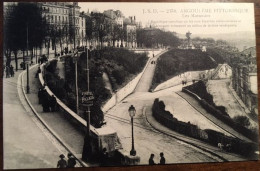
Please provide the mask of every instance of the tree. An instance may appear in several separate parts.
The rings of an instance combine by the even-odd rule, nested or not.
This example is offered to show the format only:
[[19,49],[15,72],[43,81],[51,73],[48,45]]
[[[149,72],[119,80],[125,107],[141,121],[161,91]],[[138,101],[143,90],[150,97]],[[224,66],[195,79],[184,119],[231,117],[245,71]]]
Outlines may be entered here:
[[113,43],[113,47],[115,47],[115,41],[118,40],[119,40],[119,34],[120,36],[119,32],[120,32],[122,28],[121,29],[120,25],[113,23],[111,31],[110,35],[111,34],[112,41]]
[[175,47],[179,45],[180,44],[180,40],[179,39],[174,32],[167,32],[159,29],[151,28],[149,29],[137,29],[136,34],[137,44],[142,47],[143,45],[146,47],[155,47],[155,45],[158,49],[159,45],[168,46]]
[[[23,51],[27,50],[31,50],[31,54],[33,54],[33,49],[41,46],[46,35],[46,22],[42,15],[41,9],[34,3],[18,3],[17,5],[13,4],[11,8],[13,9],[10,12],[5,18],[5,27],[4,33],[5,31],[4,44],[4,49],[7,59],[7,65],[10,65],[11,60],[11,50],[15,56],[16,66],[16,70],[18,69],[17,58],[17,53],[19,49]],[[28,41],[28,47],[27,44],[27,39]],[[19,29],[16,28],[19,27]]]
[[56,24],[52,24],[50,25],[49,26],[49,37],[50,37],[49,41],[52,40],[52,45],[54,49],[55,53],[56,56],[57,50],[57,44],[60,40],[60,45],[62,49],[62,43],[63,35],[62,28],[61,28]]

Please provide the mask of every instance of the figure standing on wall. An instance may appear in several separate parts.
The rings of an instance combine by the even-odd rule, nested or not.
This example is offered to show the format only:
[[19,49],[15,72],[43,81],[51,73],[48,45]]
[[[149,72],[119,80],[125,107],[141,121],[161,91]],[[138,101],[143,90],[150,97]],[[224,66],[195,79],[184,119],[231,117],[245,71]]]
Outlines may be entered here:
[[163,152],[161,152],[160,155],[161,159],[160,157],[160,163],[158,164],[163,164],[161,165],[165,164],[165,160]]
[[67,167],[67,163],[65,159],[64,161],[65,156],[62,154],[58,157],[60,157],[60,159],[57,164],[57,168],[66,168]]
[[72,154],[70,153],[68,153],[68,160],[67,165],[68,163],[67,168],[74,168],[76,164],[76,160]]
[[154,157],[154,154],[151,154],[149,160],[149,165],[155,165],[154,160],[153,161]]

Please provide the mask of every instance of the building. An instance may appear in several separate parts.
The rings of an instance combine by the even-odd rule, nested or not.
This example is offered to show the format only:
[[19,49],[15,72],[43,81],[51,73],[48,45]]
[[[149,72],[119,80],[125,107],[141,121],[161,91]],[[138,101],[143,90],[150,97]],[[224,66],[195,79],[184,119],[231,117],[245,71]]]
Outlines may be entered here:
[[80,8],[77,2],[37,2],[37,4],[42,10],[42,16],[46,19],[48,26],[48,35],[46,38],[44,46],[44,53],[48,54],[53,53],[58,53],[62,52],[66,49],[71,50],[79,46],[85,45],[85,30],[86,26],[85,21],[85,17],[80,12]]
[[[237,64],[233,67],[232,81],[232,85],[237,94],[241,99],[250,111],[251,113],[259,115],[258,114],[258,107],[257,96],[258,92],[257,85],[257,66],[255,62],[251,62],[253,58],[256,62],[256,57],[252,57],[253,53],[249,53],[244,56],[241,57],[246,58],[246,62]],[[254,46],[254,51],[256,50]]]
[[136,27],[135,16],[127,18],[124,19],[124,29],[126,30],[125,45],[124,47],[132,48],[136,48],[137,47],[136,38]]
[[97,48],[107,46],[119,47],[134,48],[136,47],[136,28],[135,17],[131,17],[127,18],[124,17],[121,11],[117,10],[113,11],[115,10],[109,9],[111,10],[106,10],[102,13],[96,11],[92,11],[89,15],[89,13],[86,14],[86,24],[88,24],[86,27],[88,40],[88,44],[93,48]]

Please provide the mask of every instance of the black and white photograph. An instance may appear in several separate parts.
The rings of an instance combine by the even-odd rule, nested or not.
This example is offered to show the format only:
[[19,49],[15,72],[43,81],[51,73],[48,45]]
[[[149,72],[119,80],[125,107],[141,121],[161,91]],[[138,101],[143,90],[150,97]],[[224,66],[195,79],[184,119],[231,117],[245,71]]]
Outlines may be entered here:
[[258,101],[255,21],[254,3],[222,3],[116,2],[3,2],[3,52],[2,56],[3,106],[3,169],[27,169],[92,167],[154,165],[164,165],[186,163],[216,163],[236,161],[250,161],[259,159],[258,124]]

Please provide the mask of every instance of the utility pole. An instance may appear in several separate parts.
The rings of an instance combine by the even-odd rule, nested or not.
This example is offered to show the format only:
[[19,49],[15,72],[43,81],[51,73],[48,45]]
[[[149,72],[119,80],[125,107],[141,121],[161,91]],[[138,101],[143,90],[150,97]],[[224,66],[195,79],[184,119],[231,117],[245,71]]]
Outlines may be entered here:
[[[87,125],[88,127],[87,132],[87,136],[90,137],[90,106],[87,106]],[[88,48],[86,53],[87,55],[87,92],[89,93],[90,92],[89,85],[89,70],[88,55]]]
[[78,112],[79,110],[79,104],[78,89],[78,74],[77,63],[78,57],[78,53],[77,51],[77,56],[75,60],[75,85],[76,99],[76,113],[79,114]]
[[27,63],[26,61],[27,67],[27,94],[31,93],[30,92],[29,81],[29,60],[28,62],[29,56],[29,52],[28,54],[29,47],[28,32],[28,22],[27,24]]
[[86,49],[87,61],[87,70],[86,68],[87,74],[87,92],[82,93],[82,101],[83,105],[87,107],[86,110],[87,129],[87,130],[84,141],[83,151],[82,155],[82,159],[88,161],[90,158],[92,152],[91,147],[91,143],[90,126],[90,106],[94,105],[93,104],[93,101],[94,97],[92,93],[91,91],[90,93],[90,87],[89,89],[90,84],[89,79],[89,72],[88,49]]
[[75,43],[76,45],[75,39],[75,35],[76,37],[75,33],[76,35],[76,24],[75,19],[76,21],[75,8],[75,3],[73,7],[74,17],[74,51],[76,46]]

